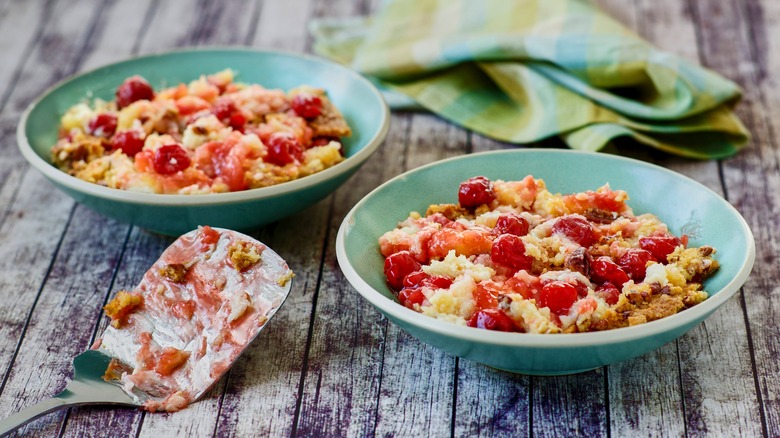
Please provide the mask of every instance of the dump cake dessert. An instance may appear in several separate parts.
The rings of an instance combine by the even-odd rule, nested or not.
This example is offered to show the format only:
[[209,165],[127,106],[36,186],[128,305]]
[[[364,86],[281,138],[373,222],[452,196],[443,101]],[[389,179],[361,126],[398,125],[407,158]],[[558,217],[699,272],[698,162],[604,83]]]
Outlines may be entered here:
[[62,170],[83,180],[113,188],[152,193],[175,194],[195,194],[229,192],[269,186],[301,178],[334,166],[344,159],[341,139],[351,134],[350,127],[322,89],[303,86],[286,91],[265,88],[260,85],[235,82],[233,71],[224,71],[157,91],[142,77],[134,76],[125,80],[116,90],[116,98],[109,102],[98,100],[73,106],[61,117],[60,136],[51,153],[52,162]]
[[659,218],[652,214],[635,215],[627,203],[628,193],[605,186],[593,191],[568,194],[554,194],[548,191],[543,180],[528,176],[519,181],[490,180],[478,175],[465,181],[458,188],[458,204],[431,204],[424,215],[415,212],[379,238],[380,251],[385,258],[384,271],[388,284],[402,305],[426,315],[458,324],[498,331],[537,333],[566,333],[596,331],[636,325],[663,318],[700,303],[708,297],[701,283],[719,268],[713,256],[715,250],[709,246],[689,247],[687,236],[675,236]]
[[106,371],[104,379],[118,382],[131,397],[135,397],[150,411],[177,411],[197,399],[223,374],[281,305],[288,292],[293,274],[284,260],[260,242],[234,231],[202,227],[177,239],[145,274],[139,285],[131,291],[119,291],[103,309],[112,322],[93,347],[114,358]]

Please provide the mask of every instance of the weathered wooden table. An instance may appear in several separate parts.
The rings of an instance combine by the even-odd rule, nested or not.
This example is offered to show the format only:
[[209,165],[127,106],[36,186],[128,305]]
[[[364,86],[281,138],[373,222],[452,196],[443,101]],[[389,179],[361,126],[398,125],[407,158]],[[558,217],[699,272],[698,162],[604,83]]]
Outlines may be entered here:
[[[203,401],[175,414],[149,414],[128,408],[75,408],[45,417],[23,428],[24,433],[47,436],[182,436],[187,435],[304,436],[492,436],[624,436],[635,435],[780,436],[780,227],[780,138],[780,3],[773,0],[601,0],[607,10],[659,46],[713,68],[744,86],[745,97],[737,112],[755,135],[747,150],[728,160],[699,162],[623,147],[624,152],[684,173],[722,194],[746,217],[756,237],[757,263],[744,288],[719,312],[678,341],[634,360],[586,373],[561,377],[529,377],[500,372],[440,352],[406,335],[371,308],[343,278],[333,252],[336,231],[345,213],[368,191],[402,171],[448,156],[511,147],[473,134],[427,114],[394,113],[387,142],[352,180],[328,199],[289,219],[260,230],[256,235],[286,258],[298,274],[290,299],[248,352]],[[369,14],[379,0],[247,0],[243,1],[97,0],[0,0],[0,418],[58,392],[70,377],[70,359],[86,348],[105,323],[101,308],[110,293],[133,286],[171,240],[104,218],[74,203],[24,162],[16,147],[14,131],[22,108],[49,86],[71,74],[138,54],[197,45],[238,45],[310,52],[307,22],[313,17]]]

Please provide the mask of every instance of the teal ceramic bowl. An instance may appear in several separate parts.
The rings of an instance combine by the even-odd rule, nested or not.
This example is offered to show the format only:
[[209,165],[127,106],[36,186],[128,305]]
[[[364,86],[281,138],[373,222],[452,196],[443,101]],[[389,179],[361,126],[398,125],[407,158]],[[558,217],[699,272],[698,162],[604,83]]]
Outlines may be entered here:
[[[387,182],[366,196],[348,213],[339,230],[336,245],[338,261],[347,279],[363,297],[397,325],[419,339],[448,353],[503,370],[531,375],[551,375],[577,373],[636,357],[659,347],[679,337],[700,323],[737,292],[750,273],[755,257],[754,239],[746,222],[734,208],[711,190],[684,176],[651,164],[610,155],[562,150],[511,150],[469,155],[441,161],[412,170]],[[529,174],[544,179],[551,193],[568,193],[595,189],[608,182],[613,189],[625,189],[631,198],[629,203],[636,213],[652,212],[660,217],[676,234],[689,234],[691,246],[710,245],[717,249],[716,257],[722,266],[719,271],[704,284],[711,296],[701,304],[666,318],[641,325],[601,332],[551,335],[496,332],[451,324],[422,315],[398,304],[385,282],[377,240],[384,232],[392,229],[412,211],[424,212],[430,203],[456,203],[458,183],[472,176],[483,175],[491,179],[518,180]]]
[[[250,230],[285,217],[322,199],[339,187],[374,153],[385,137],[389,124],[389,111],[377,89],[356,72],[342,66],[314,57],[289,53],[232,48],[180,51],[142,57],[105,66],[67,80],[55,86],[31,104],[22,115],[17,132],[18,145],[24,157],[58,187],[77,201],[102,214],[163,234],[180,235],[202,224],[237,230]],[[50,150],[56,142],[60,117],[72,105],[93,98],[112,99],[117,86],[126,78],[136,74],[143,75],[156,89],[195,79],[227,68],[234,69],[240,82],[261,84],[267,88],[289,89],[304,84],[324,88],[353,130],[352,136],[344,140],[345,161],[333,167],[307,177],[274,186],[238,192],[203,195],[167,195],[136,193],[103,187],[80,180],[59,170],[49,163]]]

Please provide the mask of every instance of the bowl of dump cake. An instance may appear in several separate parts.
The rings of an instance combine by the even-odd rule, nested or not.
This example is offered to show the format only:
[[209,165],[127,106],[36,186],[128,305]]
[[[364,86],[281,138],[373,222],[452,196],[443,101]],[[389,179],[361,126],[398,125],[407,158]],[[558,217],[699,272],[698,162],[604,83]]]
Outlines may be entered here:
[[389,111],[377,89],[358,74],[345,67],[315,57],[289,53],[234,48],[178,51],[141,57],[105,66],[69,79],[50,89],[28,107],[21,118],[17,133],[20,150],[31,165],[77,201],[101,213],[161,233],[177,235],[204,224],[246,231],[285,217],[323,199],[351,176],[381,144],[389,126]]
[[756,254],[751,230],[736,209],[717,194],[685,176],[645,162],[604,154],[562,150],[525,149],[473,154],[440,161],[410,171],[383,184],[360,201],[345,218],[337,237],[337,257],[348,282],[384,315],[416,337],[451,354],[508,371],[530,374],[565,374],[589,370],[644,354],[687,333],[729,299],[747,279]]

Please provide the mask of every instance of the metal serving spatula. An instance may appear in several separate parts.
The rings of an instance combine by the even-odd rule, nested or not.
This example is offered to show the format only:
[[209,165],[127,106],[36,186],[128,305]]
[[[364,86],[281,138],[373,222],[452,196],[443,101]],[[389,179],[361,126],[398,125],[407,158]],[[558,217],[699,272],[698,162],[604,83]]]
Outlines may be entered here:
[[105,309],[113,321],[92,349],[74,358],[74,378],[61,393],[12,415],[0,422],[0,435],[4,435],[45,414],[69,406],[99,404],[139,406],[151,411],[164,410],[175,411],[198,399],[228,370],[283,303],[291,288],[292,273],[284,260],[263,244],[248,236],[229,230],[202,227],[182,236],[166,249],[133,291],[120,291]]

